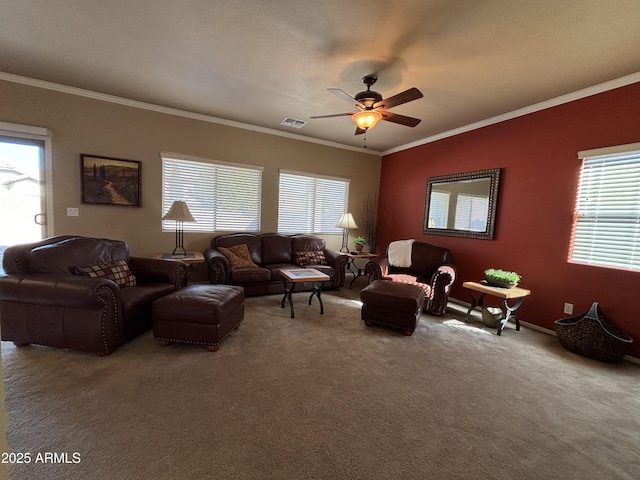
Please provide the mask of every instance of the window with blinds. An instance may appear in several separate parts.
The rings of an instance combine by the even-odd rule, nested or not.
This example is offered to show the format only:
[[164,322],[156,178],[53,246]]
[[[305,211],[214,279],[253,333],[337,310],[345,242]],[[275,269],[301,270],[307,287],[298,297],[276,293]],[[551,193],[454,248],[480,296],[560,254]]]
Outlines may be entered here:
[[573,225],[569,257],[570,262],[640,271],[640,144],[623,146],[580,152],[579,157],[583,159]]
[[[201,232],[229,231],[242,232],[256,232],[260,231],[262,167],[194,158],[180,155],[163,153],[162,198],[163,215],[168,211],[174,200],[182,200],[186,202],[196,222],[184,222],[184,231]],[[161,222],[163,231],[174,231],[175,221],[165,220]]]
[[458,229],[474,231],[486,231],[488,214],[489,201],[488,197],[484,197],[460,194],[457,198],[454,228]]
[[349,180],[333,177],[325,177],[281,170],[279,177],[278,233],[341,234],[343,230],[335,226],[342,214],[346,212],[348,193]]
[[450,197],[450,193],[439,192],[433,191],[431,195],[431,200],[429,208],[428,228],[447,228]]

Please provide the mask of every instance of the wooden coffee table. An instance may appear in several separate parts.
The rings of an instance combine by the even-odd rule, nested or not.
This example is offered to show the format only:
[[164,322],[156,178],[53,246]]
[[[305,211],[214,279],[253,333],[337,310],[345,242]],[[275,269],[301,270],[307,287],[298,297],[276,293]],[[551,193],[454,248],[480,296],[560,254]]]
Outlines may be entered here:
[[[486,294],[500,299],[504,310],[504,317],[501,321],[496,333],[500,335],[506,324],[509,320],[514,320],[516,324],[516,330],[520,331],[520,322],[515,313],[517,309],[521,306],[526,296],[530,295],[530,290],[518,287],[508,288],[503,288],[490,286],[483,282],[464,282],[463,287],[467,289],[472,300],[469,310],[467,312],[465,321],[468,321],[471,311],[477,306],[483,306],[483,301]],[[507,300],[516,299],[516,303],[512,306],[508,306]],[[481,295],[474,296],[473,292],[477,292]]]
[[285,300],[288,300],[290,306],[291,318],[294,318],[294,308],[292,300],[292,294],[294,291],[296,283],[312,282],[312,291],[308,303],[310,306],[313,296],[317,296],[320,307],[320,313],[323,314],[323,305],[321,295],[322,288],[325,282],[330,280],[330,276],[312,268],[299,268],[297,269],[285,269],[279,270],[283,280],[285,293],[281,302],[281,308],[284,308]]

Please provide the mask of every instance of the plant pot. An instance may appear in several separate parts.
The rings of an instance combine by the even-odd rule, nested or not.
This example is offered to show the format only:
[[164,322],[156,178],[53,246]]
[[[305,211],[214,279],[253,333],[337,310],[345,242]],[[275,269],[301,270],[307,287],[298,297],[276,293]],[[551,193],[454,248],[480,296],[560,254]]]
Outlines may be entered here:
[[488,277],[485,277],[486,282],[490,286],[502,288],[513,288],[517,286],[517,283],[514,283],[496,279]]
[[356,251],[361,252],[362,252],[363,248],[363,245],[359,244],[356,244],[355,247]]

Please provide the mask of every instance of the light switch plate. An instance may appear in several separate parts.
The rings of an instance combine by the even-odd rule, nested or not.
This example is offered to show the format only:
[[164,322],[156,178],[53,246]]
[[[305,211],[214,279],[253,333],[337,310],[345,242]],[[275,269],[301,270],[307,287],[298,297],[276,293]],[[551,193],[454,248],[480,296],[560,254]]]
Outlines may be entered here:
[[70,207],[68,208],[67,209],[67,216],[79,216],[79,210],[78,208],[74,208]]

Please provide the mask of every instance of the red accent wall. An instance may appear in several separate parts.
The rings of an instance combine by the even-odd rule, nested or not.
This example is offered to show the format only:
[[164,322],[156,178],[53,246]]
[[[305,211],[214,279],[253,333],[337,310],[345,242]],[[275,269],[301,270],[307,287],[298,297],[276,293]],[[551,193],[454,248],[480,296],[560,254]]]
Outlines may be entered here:
[[[633,356],[640,357],[640,272],[635,272],[572,264],[567,261],[574,205],[580,166],[577,151],[616,145],[640,142],[640,82],[606,92],[383,157],[381,175],[378,244],[382,250],[393,240],[410,238],[450,248],[458,274],[452,293],[453,298],[469,301],[468,293],[461,286],[463,281],[483,279],[483,270],[490,267],[516,271],[522,275],[521,286],[533,290],[518,312],[522,320],[553,330],[555,319],[567,317],[563,312],[564,302],[574,303],[574,315],[586,312],[594,301],[598,301],[604,315],[634,338]],[[482,240],[422,234],[426,181],[428,177],[500,167],[501,171],[494,240]]]

